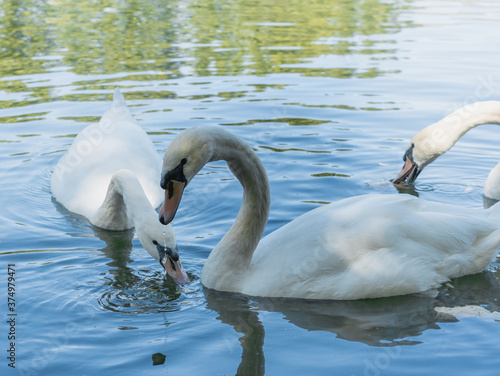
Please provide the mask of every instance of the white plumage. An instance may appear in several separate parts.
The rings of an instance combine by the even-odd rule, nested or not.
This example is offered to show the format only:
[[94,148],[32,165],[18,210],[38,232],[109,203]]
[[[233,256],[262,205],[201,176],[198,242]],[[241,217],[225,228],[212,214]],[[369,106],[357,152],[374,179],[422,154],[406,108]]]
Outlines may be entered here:
[[490,198],[494,200],[500,201],[500,163],[498,163],[490,172],[487,178],[484,188],[484,196]]
[[487,210],[466,208],[426,201],[407,195],[365,195],[342,200],[313,210],[299,217],[260,240],[269,212],[269,185],[263,166],[254,151],[243,141],[223,129],[214,127],[200,127],[186,130],[177,136],[166,150],[162,174],[162,184],[168,193],[160,213],[162,221],[167,222],[173,218],[183,190],[177,190],[181,181],[188,183],[208,161],[225,160],[244,188],[243,202],[235,222],[207,259],[202,274],[202,282],[206,287],[256,296],[319,299],[357,299],[383,297],[422,292],[435,288],[451,278],[481,272],[495,259],[500,246],[500,207],[493,207]]
[[179,261],[174,231],[171,226],[163,226],[158,222],[156,210],[163,200],[163,193],[158,185],[161,169],[161,159],[148,135],[134,120],[131,116],[120,91],[116,89],[111,107],[102,117],[99,122],[88,126],[78,134],[70,148],[60,159],[51,178],[51,189],[55,198],[70,211],[85,217],[97,227],[109,230],[123,230],[135,227],[137,236],[146,250],[163,265],[169,274],[178,282],[186,282],[188,279]]
[[[151,206],[157,207],[162,203],[163,193],[158,185],[161,169],[161,159],[148,135],[134,120],[131,116],[120,91],[117,89],[114,94],[113,103],[98,122],[90,125],[84,129],[78,134],[70,148],[58,162],[51,179],[51,187],[54,197],[70,211],[84,216],[89,219],[91,223],[99,222],[99,218],[94,217],[104,200],[113,174],[121,169],[128,169],[137,177]],[[99,227],[115,230],[121,230],[133,227],[130,223],[101,223]]]
[[[480,125],[489,123],[494,124],[500,124],[500,101],[485,101],[469,104],[451,113],[441,120],[424,128],[411,139],[404,156],[405,165],[399,174],[392,182],[396,184],[409,184],[413,183],[424,168],[450,149],[460,138],[470,130]],[[484,191],[484,196],[496,200],[500,200],[500,164],[498,164],[490,173],[485,184]]]

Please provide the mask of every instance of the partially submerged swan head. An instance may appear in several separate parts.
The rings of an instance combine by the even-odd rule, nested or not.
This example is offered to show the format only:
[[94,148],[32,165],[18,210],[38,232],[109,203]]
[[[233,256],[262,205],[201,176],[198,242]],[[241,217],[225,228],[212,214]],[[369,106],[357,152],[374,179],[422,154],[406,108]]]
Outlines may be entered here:
[[425,128],[419,132],[413,137],[408,146],[403,157],[404,164],[402,169],[396,177],[391,181],[395,184],[408,185],[414,183],[424,167],[431,163],[441,155],[447,152],[466,132],[475,127],[482,124],[500,124],[500,101],[486,101],[482,102],[478,102],[467,105],[451,113],[441,120]]
[[127,169],[120,169],[112,175],[104,202],[91,218],[91,222],[98,227],[113,230],[121,230],[133,227],[139,240],[146,251],[156,260],[160,263],[170,277],[176,282],[181,284],[190,283],[189,277],[184,270],[180,261],[174,230],[171,225],[163,226],[158,222],[156,211],[149,201],[137,176],[131,171]]
[[216,134],[213,127],[196,127],[187,129],[182,132],[175,138],[175,142],[171,142],[165,153],[161,178],[160,185],[165,191],[165,199],[159,214],[159,219],[162,224],[167,225],[173,220],[182,197],[184,189],[187,185],[203,167],[207,163],[212,160],[217,152],[212,141]]
[[172,226],[163,226],[157,222],[156,217],[144,216],[141,220],[136,222],[136,234],[145,250],[157,261],[162,265],[168,275],[176,282],[180,284],[188,284],[190,280],[181,263],[175,238],[175,234]]
[[408,185],[414,183],[423,168],[421,165],[416,162],[413,156],[413,151],[415,147],[415,143],[410,143],[409,147],[407,148],[403,157],[404,164],[402,169],[396,177],[396,178],[392,180],[393,184],[397,184]]

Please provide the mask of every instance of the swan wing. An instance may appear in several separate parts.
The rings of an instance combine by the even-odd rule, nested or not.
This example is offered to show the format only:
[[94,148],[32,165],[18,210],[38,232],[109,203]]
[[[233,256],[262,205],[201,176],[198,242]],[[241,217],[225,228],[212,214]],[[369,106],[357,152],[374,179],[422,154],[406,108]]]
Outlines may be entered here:
[[408,195],[366,195],[351,198],[318,208],[303,215],[264,238],[256,250],[248,274],[244,292],[254,295],[304,297],[323,299],[354,299],[406,294],[428,290],[453,277],[478,272],[486,268],[496,253],[500,242],[500,232],[487,216],[487,212],[424,201]]

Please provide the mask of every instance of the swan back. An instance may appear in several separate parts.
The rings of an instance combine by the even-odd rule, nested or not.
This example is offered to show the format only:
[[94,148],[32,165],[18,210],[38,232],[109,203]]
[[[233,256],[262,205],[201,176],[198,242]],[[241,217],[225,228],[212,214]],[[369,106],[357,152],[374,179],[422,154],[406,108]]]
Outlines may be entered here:
[[305,297],[313,299],[351,299],[372,298],[422,292],[436,287],[451,278],[480,272],[490,264],[499,249],[500,237],[498,222],[500,212],[471,209],[430,202],[408,195],[364,195],[341,200],[306,213],[266,236],[259,244],[240,292],[250,295],[271,296]]
[[149,201],[154,207],[158,207],[163,199],[162,191],[158,185],[161,169],[161,159],[147,134],[132,118],[121,94],[117,88],[114,94],[112,105],[99,122],[88,126],[78,134],[70,148],[59,161],[52,176],[51,187],[54,197],[70,211],[91,218],[96,212],[104,201],[112,175],[118,170],[125,168],[133,172],[139,180]]

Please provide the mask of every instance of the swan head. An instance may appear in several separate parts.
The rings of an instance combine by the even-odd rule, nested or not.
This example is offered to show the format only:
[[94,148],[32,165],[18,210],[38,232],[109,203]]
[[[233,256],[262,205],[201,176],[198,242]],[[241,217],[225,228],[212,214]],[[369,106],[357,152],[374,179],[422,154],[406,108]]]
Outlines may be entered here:
[[402,169],[396,177],[392,180],[393,184],[408,185],[413,184],[423,169],[452,147],[456,140],[455,138],[441,130],[441,126],[437,128],[435,124],[424,129],[413,137],[408,146],[403,157],[404,164]]
[[144,248],[152,257],[160,263],[167,273],[176,283],[183,284],[188,284],[190,280],[181,263],[175,238],[175,234],[172,226],[161,226],[154,217],[152,220],[142,220],[140,225],[136,227],[136,234]]
[[411,143],[405,152],[403,158],[404,164],[402,169],[396,177],[392,181],[393,184],[397,184],[406,185],[412,184],[416,179],[422,170],[424,168],[419,166],[415,160],[413,153],[415,147],[415,143]]
[[408,185],[413,183],[425,166],[431,163],[441,155],[445,153],[452,148],[455,143],[466,133],[471,129],[482,124],[500,124],[500,101],[482,101],[469,104],[453,112],[437,122],[426,127],[416,134],[411,140],[403,158],[405,163],[401,171],[392,182],[396,184]]
[[212,127],[193,127],[185,130],[178,135],[170,144],[166,149],[161,176],[160,186],[165,190],[165,200],[160,210],[159,217],[160,222],[165,225],[169,224],[173,219],[181,200],[184,189],[202,168],[207,163],[212,160],[216,159],[214,139],[218,131]]

